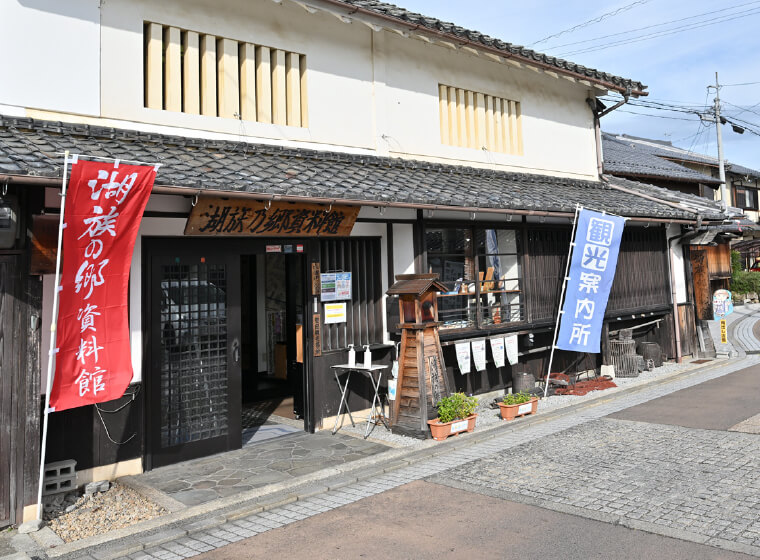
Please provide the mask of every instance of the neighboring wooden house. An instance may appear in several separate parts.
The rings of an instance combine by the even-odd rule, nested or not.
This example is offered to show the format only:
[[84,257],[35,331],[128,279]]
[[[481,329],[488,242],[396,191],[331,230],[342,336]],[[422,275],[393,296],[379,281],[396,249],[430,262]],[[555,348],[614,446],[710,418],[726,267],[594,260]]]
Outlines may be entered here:
[[[683,355],[679,305],[687,300],[679,236],[701,225],[720,224],[725,217],[713,202],[687,195],[673,201],[660,188],[600,175],[597,167],[599,118],[587,101],[614,91],[646,96],[643,84],[567,62],[374,0],[246,1],[123,0],[68,2],[45,1],[7,4],[4,15],[15,23],[0,39],[0,49],[18,54],[6,61],[5,75],[25,78],[5,81],[0,94],[0,183],[4,201],[15,195],[22,227],[12,243],[1,250],[3,329],[3,376],[0,382],[1,451],[0,492],[0,526],[33,517],[41,408],[41,374],[47,367],[54,281],[52,267],[64,149],[81,155],[162,163],[140,230],[132,261],[129,306],[134,377],[127,396],[96,409],[90,406],[50,415],[48,460],[76,459],[79,483],[140,472],[161,465],[241,447],[244,429],[262,406],[289,395],[290,412],[309,433],[332,425],[341,396],[329,368],[345,361],[348,345],[370,345],[376,362],[393,360],[397,305],[384,297],[396,274],[436,272],[449,292],[439,296],[440,336],[449,386],[475,395],[510,387],[513,371],[545,372],[576,205],[628,216],[607,314],[606,330],[660,320],[651,335],[672,359]],[[506,334],[518,335],[520,364],[461,375],[455,368],[455,342]],[[326,323],[319,272],[352,273],[344,321]],[[229,221],[245,209],[263,212],[267,223],[246,224],[246,231]],[[348,399],[352,412],[368,408],[369,386]],[[299,218],[307,215],[327,224],[319,236]],[[559,351],[556,365],[571,364],[577,356]]]
[[[719,200],[720,180],[711,175],[717,168],[717,160],[674,147],[670,143],[605,133],[603,137],[604,171],[616,176],[625,177],[661,187],[660,197],[665,200],[686,202],[684,193],[697,194],[712,201]],[[712,295],[716,289],[728,288],[731,276],[730,243],[743,235],[752,235],[759,228],[746,218],[742,209],[753,196],[756,204],[756,196],[748,187],[746,198],[743,190],[732,188],[732,200],[740,202],[740,208],[729,207],[725,224],[710,226],[705,226],[691,234],[684,241],[685,258],[688,263],[687,276],[691,279],[687,284],[687,302],[682,304],[685,314],[692,315],[698,320],[712,320]],[[736,176],[735,169],[752,172],[738,166],[731,166],[730,178]]]
[[[656,185],[709,198],[717,201],[721,200],[719,172],[719,163],[717,158],[676,147],[669,142],[623,135],[603,133],[604,171],[613,175],[634,178]],[[728,206],[742,211],[746,218],[756,224],[760,220],[758,209],[758,183],[760,172],[743,166],[726,161],[725,168]]]

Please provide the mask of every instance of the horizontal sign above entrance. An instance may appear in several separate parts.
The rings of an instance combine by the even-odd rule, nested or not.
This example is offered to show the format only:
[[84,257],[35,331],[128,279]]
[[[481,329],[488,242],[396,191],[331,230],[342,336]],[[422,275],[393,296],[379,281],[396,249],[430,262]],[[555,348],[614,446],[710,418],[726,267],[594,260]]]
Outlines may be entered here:
[[306,203],[275,202],[244,199],[227,199],[215,196],[200,196],[197,203],[192,209],[185,228],[185,235],[216,236],[308,237],[349,236],[358,215],[359,207],[333,205],[329,206]]

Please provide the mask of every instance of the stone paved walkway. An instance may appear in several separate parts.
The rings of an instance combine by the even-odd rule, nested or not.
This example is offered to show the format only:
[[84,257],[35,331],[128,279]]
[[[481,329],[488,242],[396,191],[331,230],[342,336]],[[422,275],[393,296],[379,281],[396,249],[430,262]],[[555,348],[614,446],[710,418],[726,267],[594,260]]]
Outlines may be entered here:
[[[564,437],[600,424],[600,419],[612,413],[760,363],[760,357],[749,356],[743,359],[716,363],[692,373],[661,382],[608,399],[603,399],[556,416],[543,422],[527,422],[508,430],[497,430],[493,437],[468,445],[459,445],[439,455],[332,490],[305,497],[294,502],[230,521],[219,520],[213,528],[196,524],[175,527],[158,534],[136,536],[130,543],[134,548],[121,556],[112,549],[109,558],[122,557],[168,560],[190,557],[318,514],[410,482],[439,474],[498,454],[511,455],[518,446],[535,442],[560,440]],[[745,499],[740,498],[733,507],[725,506],[722,515],[732,516],[725,530],[701,534],[698,524],[677,532],[676,528],[652,523],[645,530],[698,542],[710,540],[711,544],[736,551],[760,554],[754,535],[757,525],[748,517],[757,514],[750,509],[756,497],[752,491]],[[731,444],[725,432],[720,439],[706,444],[738,450],[743,458],[730,474],[736,481],[751,465],[758,452],[747,439],[755,436],[737,433],[739,444]],[[692,449],[702,449],[709,457],[699,463],[687,461],[683,469],[703,469],[719,484],[717,476],[725,456],[709,459],[711,449],[696,441],[677,449],[688,459]],[[683,509],[683,504],[675,500],[672,508],[663,509],[659,519],[681,523],[684,516],[698,515],[699,509]],[[637,465],[622,457],[606,466],[609,476],[625,473],[634,477]],[[654,480],[649,483],[661,491],[664,505],[670,492],[679,490],[679,479],[689,475],[685,470],[681,477],[675,476],[669,488],[664,481]],[[595,511],[596,518],[623,523],[641,529],[640,520],[623,517],[604,517],[608,513]],[[653,443],[652,451],[645,452],[646,460],[657,461],[654,450],[663,444]],[[726,487],[718,485],[718,497],[730,498]],[[753,487],[758,481],[756,467],[750,482]],[[627,503],[621,502],[613,511],[625,509]],[[627,485],[616,489],[625,496]],[[601,422],[619,425],[623,423],[605,420]],[[86,557],[69,554],[66,558]],[[618,449],[625,443],[617,440]],[[553,436],[570,429],[560,437]],[[680,480],[686,486],[690,480]],[[647,443],[645,439],[641,444],[645,448]]]
[[599,419],[451,470],[442,476],[458,481],[592,512],[606,513],[623,519],[644,521],[672,530],[686,531],[707,537],[706,544],[718,544],[722,538],[760,548],[760,468],[760,438],[752,435],[622,420]]
[[156,469],[143,474],[127,478],[126,482],[136,481],[139,485],[151,487],[188,506],[193,506],[300,476],[383,452],[390,448],[379,444],[339,434],[333,436],[327,432],[312,434],[302,432],[291,435],[283,436],[237,450]]

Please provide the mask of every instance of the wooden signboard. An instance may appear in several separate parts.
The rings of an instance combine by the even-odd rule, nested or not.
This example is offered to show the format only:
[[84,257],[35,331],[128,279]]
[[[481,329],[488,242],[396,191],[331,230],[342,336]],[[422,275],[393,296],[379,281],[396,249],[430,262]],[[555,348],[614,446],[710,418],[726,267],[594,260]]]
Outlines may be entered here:
[[219,236],[310,237],[328,237],[349,236],[358,215],[359,207],[336,205],[330,206],[306,203],[273,202],[248,199],[232,199],[208,195],[199,197],[197,204],[193,207],[184,231],[185,235]]
[[316,296],[320,295],[321,291],[321,267],[319,262],[313,262],[311,266],[311,274],[312,290],[312,294]]
[[322,345],[321,324],[321,317],[319,313],[314,313],[313,316],[312,334],[313,346],[313,357],[320,357],[322,354],[321,349]]

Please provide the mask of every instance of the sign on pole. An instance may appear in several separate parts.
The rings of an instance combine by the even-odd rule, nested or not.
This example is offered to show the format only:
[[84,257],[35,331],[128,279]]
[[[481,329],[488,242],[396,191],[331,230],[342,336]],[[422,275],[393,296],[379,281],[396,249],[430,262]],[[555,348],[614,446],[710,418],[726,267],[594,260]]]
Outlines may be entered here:
[[562,310],[556,348],[566,350],[589,353],[599,353],[602,324],[616,268],[620,243],[625,222],[623,218],[582,209],[579,214],[571,263],[567,281],[564,304]]
[[712,302],[713,308],[714,320],[719,320],[732,313],[734,309],[731,292],[729,290],[719,289],[714,292]]
[[143,212],[148,200],[156,174],[156,167],[79,160],[72,165],[68,196],[69,200],[62,232],[63,256],[55,355],[56,370],[50,397],[50,411],[59,411],[120,398],[133,378],[127,311],[127,293],[132,252]]

